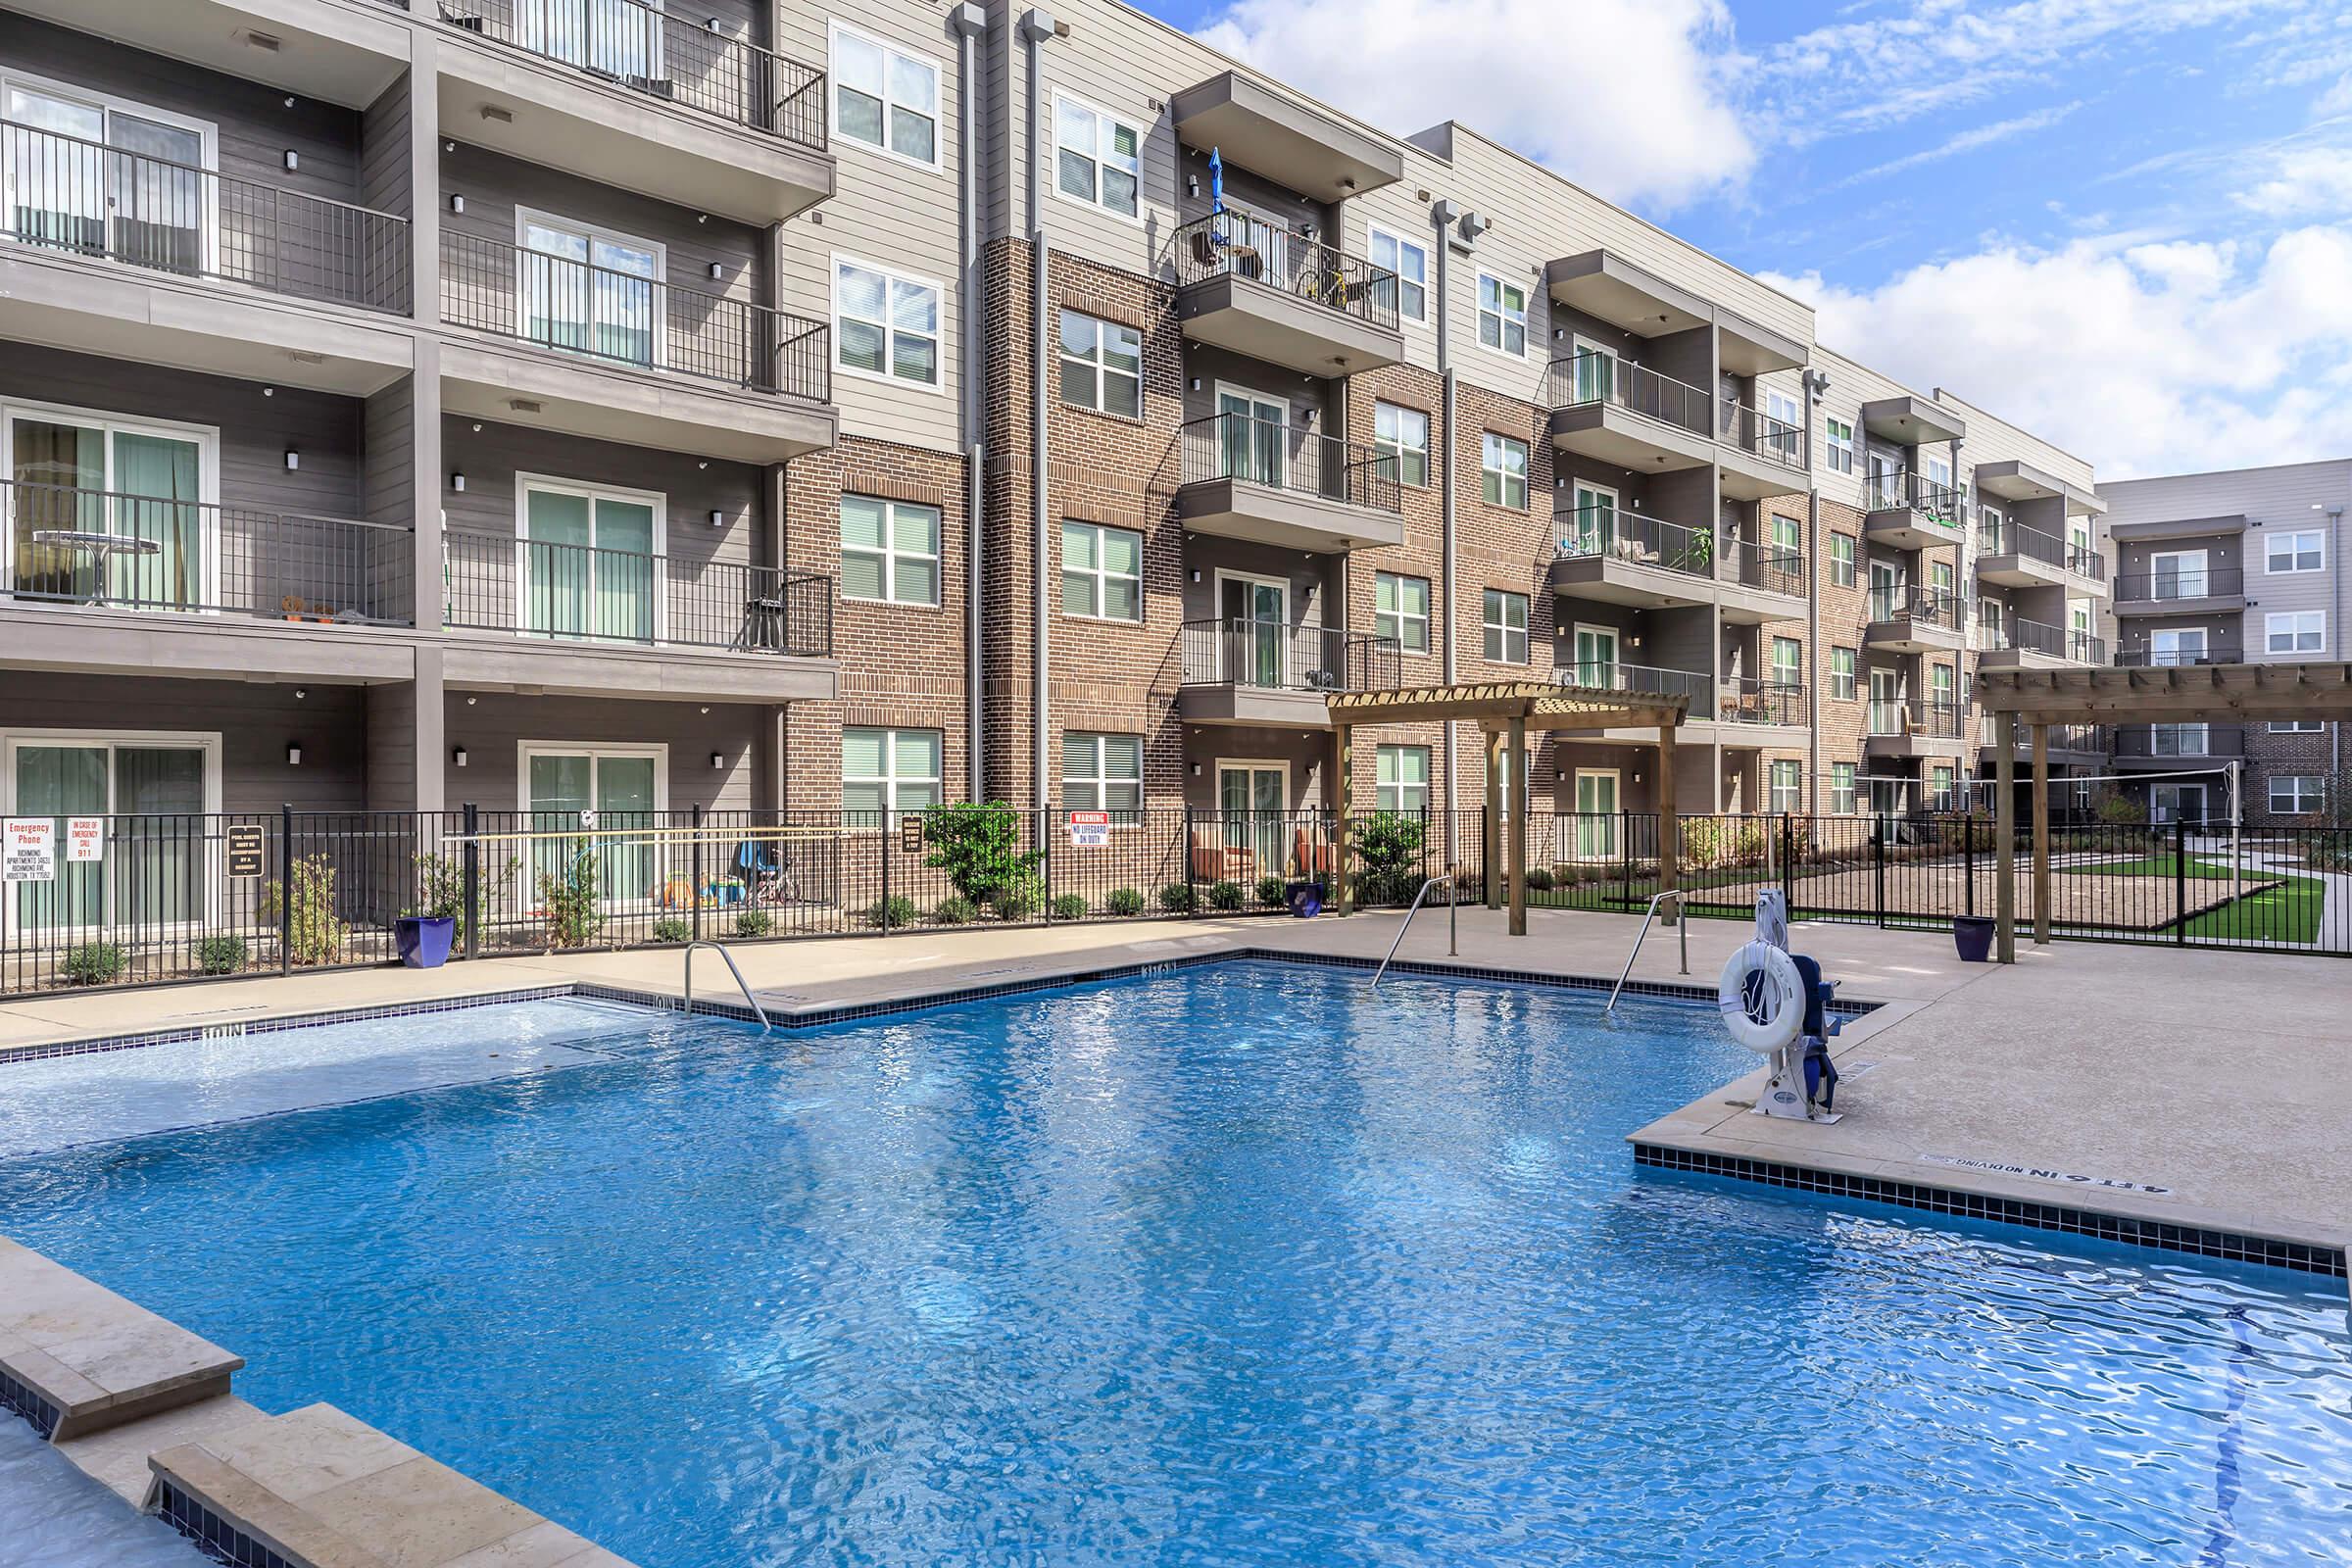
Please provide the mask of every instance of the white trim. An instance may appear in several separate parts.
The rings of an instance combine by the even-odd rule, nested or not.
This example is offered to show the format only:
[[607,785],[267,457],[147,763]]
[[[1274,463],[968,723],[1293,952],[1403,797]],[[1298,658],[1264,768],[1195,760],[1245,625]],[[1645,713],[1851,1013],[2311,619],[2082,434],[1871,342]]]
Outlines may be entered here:
[[[649,505],[653,511],[651,641],[658,645],[666,641],[667,626],[666,563],[666,494],[659,491],[644,491],[518,470],[514,475],[515,607],[517,634],[527,634],[529,581],[528,497],[534,491],[584,498],[590,502],[590,581],[588,589],[593,605],[595,552],[609,548],[596,543],[596,502],[601,500]],[[615,640],[587,634],[568,636],[552,632],[546,634],[551,641],[609,642]]]
[[[2265,612],[2263,653],[2268,657],[2282,657],[2290,661],[2303,657],[2323,659],[2328,651],[2328,612],[2322,610],[2278,611]],[[2289,622],[2288,638],[2290,646],[2301,633],[2293,624],[2307,617],[2317,619],[2318,646],[2308,651],[2291,647],[2282,650],[2274,646],[2277,624],[2283,620]]]
[[1422,295],[1422,309],[1417,313],[1407,314],[1403,308],[1405,280],[1399,269],[1397,272],[1397,300],[1400,319],[1425,324],[1429,318],[1429,297],[1434,286],[1431,248],[1426,239],[1414,240],[1377,220],[1367,220],[1365,260],[1375,266],[1379,265],[1373,256],[1376,238],[1384,237],[1399,247],[1399,262],[1404,248],[1419,251],[1422,261],[1422,277],[1417,283]]
[[[1287,760],[1276,759],[1221,758],[1215,759],[1217,811],[1223,812],[1223,776],[1228,769],[1245,769],[1252,772],[1273,771],[1282,779],[1283,803],[1278,810],[1287,813],[1291,808],[1292,764]],[[1252,806],[1245,808],[1253,812],[1261,808]]]
[[[517,810],[527,819],[545,808],[533,808],[530,796],[530,762],[535,756],[585,756],[591,760],[591,810],[601,780],[601,763],[606,758],[650,759],[654,763],[654,813],[668,810],[668,747],[666,743],[573,742],[520,739],[516,743]],[[527,853],[518,865],[517,910],[528,912],[537,910],[536,868]],[[600,878],[599,905],[604,907],[642,908],[659,905],[659,895],[634,894],[620,899]],[[657,887],[666,888],[670,859],[665,843],[658,841],[648,846],[656,864]]]
[[[199,536],[203,546],[201,597],[206,607],[219,603],[220,549],[219,537],[220,427],[126,416],[70,406],[0,398],[0,476],[15,479],[14,425],[22,417],[94,426],[101,431],[105,470],[101,490],[117,491],[112,435],[118,431],[192,440],[199,453]],[[0,499],[0,539],[15,540],[14,496],[13,482]],[[0,593],[13,592],[16,550],[12,546],[0,550]]]
[[[1519,364],[1524,364],[1530,357],[1529,346],[1537,341],[1536,303],[1537,291],[1525,282],[1514,282],[1497,272],[1479,269],[1474,271],[1471,344],[1484,352]],[[1496,282],[1499,289],[1517,288],[1522,296],[1521,318],[1523,341],[1521,350],[1515,353],[1500,345],[1487,346],[1480,330],[1480,318],[1483,315],[1483,282],[1490,279]],[[1508,314],[1501,314],[1500,318],[1507,333]]]
[[[1578,766],[1572,770],[1569,820],[1570,843],[1566,847],[1571,853],[1565,858],[1577,861],[1606,860],[1616,858],[1621,847],[1617,842],[1622,813],[1625,809],[1622,768],[1593,768]],[[1583,808],[1582,783],[1588,778],[1610,780],[1610,811],[1588,813]],[[1587,856],[1575,842],[1575,835],[1584,828],[1589,816],[1602,818],[1609,844],[1596,855]]]
[[[947,289],[941,281],[906,271],[848,253],[835,251],[828,253],[828,320],[833,340],[831,370],[852,378],[936,396],[947,396]],[[934,291],[937,330],[931,335],[937,352],[934,378],[928,382],[900,377],[886,370],[874,371],[852,366],[843,361],[842,316],[839,289],[841,269],[846,266],[881,274],[885,278]],[[888,319],[888,289],[884,299],[885,364],[889,364],[890,335],[898,330]]]
[[[1223,586],[1230,581],[1246,583],[1255,587],[1270,587],[1278,590],[1283,598],[1279,621],[1267,622],[1252,616],[1250,620],[1254,625],[1274,624],[1280,634],[1278,661],[1280,677],[1287,684],[1290,672],[1294,627],[1292,619],[1293,594],[1291,580],[1217,566],[1212,571],[1212,624],[1221,629],[1227,617],[1223,609]],[[1220,679],[1231,681],[1239,679],[1233,672],[1219,668]],[[1216,644],[1219,663],[1223,663],[1224,644],[1220,637]]]
[[[1138,541],[1138,570],[1131,576],[1136,585],[1137,612],[1133,616],[1112,616],[1105,613],[1070,612],[1056,595],[1056,611],[1064,618],[1113,625],[1131,626],[1142,625],[1148,612],[1143,563],[1145,534],[1141,530],[1118,524],[1097,522],[1083,517],[1063,517],[1056,539],[1056,585],[1074,571],[1068,564],[1066,542],[1069,527],[1091,528],[1097,533],[1098,564],[1091,571],[1078,567],[1076,574],[1095,578],[1098,605],[1107,604],[1106,586],[1111,580],[1130,581],[1130,574],[1110,572],[1101,565],[1101,536],[1109,533],[1132,534]],[[1119,731],[1083,731],[1079,733],[1126,733]]]
[[[651,361],[644,368],[669,369],[667,320],[668,244],[594,222],[573,219],[549,210],[516,205],[513,239],[516,253],[515,306],[518,325],[527,320],[528,297],[520,271],[524,255],[542,256],[559,262],[571,260],[529,248],[524,230],[533,223],[546,228],[577,233],[587,241],[587,254],[581,265],[588,269],[590,315],[581,324],[592,336],[596,322],[593,313],[596,283],[595,246],[598,241],[642,249],[653,255],[655,271],[643,280],[647,283]],[[570,349],[562,345],[542,344],[526,337],[522,340],[560,352],[579,354],[606,364],[635,364],[587,349]],[[617,268],[602,270],[618,273]]]
[[[948,119],[946,111],[947,74],[938,59],[903,47],[861,27],[828,15],[826,19],[826,120],[830,142],[883,157],[906,167],[934,173],[945,173],[944,157]],[[885,89],[882,101],[882,145],[846,135],[839,126],[838,94],[841,78],[833,47],[835,36],[845,33],[885,52]],[[890,104],[888,90],[889,54],[924,67],[931,73],[934,87],[932,160],[927,163],[889,147]]]
[[[0,116],[6,116],[6,89],[15,85],[99,108],[109,116],[118,111],[195,134],[200,139],[199,168],[217,178],[202,179],[204,252],[202,270],[209,278],[220,271],[219,157],[219,130],[216,122],[168,111],[85,85],[10,68],[0,68]],[[0,172],[0,200],[13,204],[15,181],[9,174]],[[0,159],[8,172],[14,169],[14,159]],[[124,262],[120,265],[137,267],[141,264]],[[112,212],[105,216],[111,225]]]
[[[874,494],[846,483],[836,496],[836,544],[841,558],[853,553],[853,548],[841,534],[840,501],[853,498],[884,507],[883,543],[877,552],[862,546],[854,548],[860,555],[879,554],[883,567],[883,595],[878,597],[848,594],[846,587],[846,570],[839,573],[841,603],[886,605],[904,608],[940,609],[944,601],[944,568],[942,564],[946,528],[944,509],[936,504],[906,501]],[[933,513],[934,545],[930,554],[900,550],[896,545],[898,513],[901,506]],[[902,559],[930,562],[934,572],[934,597],[927,601],[908,601],[897,596],[898,563]]]
[[[1481,602],[1482,659],[1491,663],[1533,666],[1533,597],[1520,590],[1487,584],[1480,587]],[[1489,594],[1501,596],[1506,601],[1516,598],[1525,608],[1525,615],[1521,626],[1513,628],[1507,620],[1507,609],[1503,620],[1489,620],[1486,613]],[[1485,632],[1490,629],[1499,630],[1501,653],[1495,656],[1485,656]],[[1520,632],[1524,646],[1523,658],[1515,660],[1508,657],[1508,633],[1514,629]]]
[[[1586,662],[1581,655],[1581,639],[1588,633],[1606,638],[1609,646],[1609,655],[1606,662],[1612,673],[1622,664],[1623,634],[1619,628],[1607,624],[1578,621],[1571,624],[1569,666],[1577,671],[1579,684],[1583,684],[1583,671]],[[1532,660],[1532,637],[1531,633],[1531,663]]]
[[[1065,90],[1054,87],[1052,122],[1048,127],[1044,152],[1050,161],[1045,179],[1052,194],[1059,200],[1139,228],[1148,224],[1148,205],[1145,183],[1145,152],[1152,122],[1148,118],[1118,113]],[[1059,134],[1064,104],[1113,125],[1133,131],[1136,137],[1136,211],[1132,216],[1103,204],[1100,199],[1103,184],[1103,164],[1100,137],[1090,156],[1095,163],[1097,199],[1089,200],[1070,195],[1060,185],[1058,156],[1062,146]]]
[[[2267,534],[2264,543],[2265,575],[2305,575],[2327,571],[2328,566],[2327,530],[2315,528],[2287,528],[2274,534]],[[2284,568],[2273,564],[2274,557],[2270,547],[2280,539],[2298,540],[2308,535],[2316,540],[2320,559],[2316,565],[2308,567],[2298,566],[2291,564],[2297,552],[2290,546],[2287,555],[2290,564]]]

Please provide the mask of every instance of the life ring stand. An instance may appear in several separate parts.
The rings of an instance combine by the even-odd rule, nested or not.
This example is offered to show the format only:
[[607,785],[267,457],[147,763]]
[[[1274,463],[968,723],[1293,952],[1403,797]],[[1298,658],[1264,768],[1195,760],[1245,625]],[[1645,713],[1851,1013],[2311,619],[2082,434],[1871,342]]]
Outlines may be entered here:
[[1763,940],[1754,940],[1733,953],[1719,980],[1719,1009],[1727,1030],[1738,1043],[1762,1056],[1775,1057],[1798,1037],[1805,1013],[1804,986],[1796,966],[1788,952]]

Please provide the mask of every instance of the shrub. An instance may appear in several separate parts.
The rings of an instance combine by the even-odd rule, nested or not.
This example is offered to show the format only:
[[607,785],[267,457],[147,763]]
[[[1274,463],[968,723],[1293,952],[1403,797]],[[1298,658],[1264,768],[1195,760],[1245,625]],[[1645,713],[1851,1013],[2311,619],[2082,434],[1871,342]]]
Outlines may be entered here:
[[1423,855],[1424,831],[1420,818],[1396,812],[1378,812],[1358,824],[1349,837],[1349,847],[1361,869],[1356,879],[1356,901],[1368,905],[1404,903],[1410,900],[1417,888],[1416,870]]
[[1162,910],[1173,913],[1190,913],[1196,906],[1196,896],[1194,888],[1189,883],[1169,883],[1159,890],[1158,901]]
[[1001,887],[991,900],[992,911],[1001,920],[1017,922],[1031,917],[1042,904],[1042,890],[1033,884],[1016,884]]
[[2095,803],[2094,809],[2097,819],[2104,823],[2123,825],[2141,825],[2146,822],[2147,812],[2143,805],[2110,789],[2101,795]]
[[1256,902],[1260,905],[1269,907],[1277,907],[1285,906],[1288,900],[1288,890],[1286,882],[1280,877],[1268,876],[1259,879],[1254,890]]
[[868,907],[863,916],[866,924],[885,929],[894,929],[911,925],[918,916],[911,899],[902,895],[893,895],[886,901],[879,901]]
[[1057,920],[1077,920],[1085,918],[1089,912],[1089,904],[1083,896],[1073,893],[1056,896],[1052,903],[1052,916]]
[[248,958],[248,946],[242,938],[234,936],[214,936],[203,939],[196,947],[196,956],[200,972],[207,975],[222,975],[235,973],[245,968]]
[[1122,887],[1112,892],[1104,902],[1105,912],[1115,917],[1130,918],[1142,915],[1145,908],[1145,898],[1139,891],[1133,888]]
[[691,936],[691,926],[688,920],[674,915],[666,915],[655,919],[652,928],[652,939],[657,942],[675,943],[687,941]]
[[1243,908],[1245,902],[1245,893],[1240,884],[1230,880],[1219,880],[1211,885],[1208,891],[1208,901],[1212,908],[1225,912],[1237,911]]
[[340,956],[349,931],[335,916],[335,871],[324,853],[296,859],[291,868],[292,895],[289,902],[282,885],[274,880],[265,887],[260,913],[264,922],[284,932],[293,963],[310,965],[332,962]]
[[601,931],[605,919],[599,901],[599,872],[595,850],[584,843],[563,868],[541,873],[537,882],[546,939],[550,947],[559,949],[587,947]]
[[119,978],[126,968],[126,953],[121,946],[105,943],[88,943],[67,950],[61,961],[61,972],[71,984],[85,986],[108,984]]
[[739,939],[754,939],[768,936],[773,928],[773,916],[769,910],[754,907],[741,909],[736,913],[733,925],[734,933]]
[[1532,891],[1549,892],[1555,887],[1556,879],[1553,872],[1546,868],[1539,866],[1530,868],[1527,874],[1527,886]]
[[931,915],[934,922],[943,925],[964,925],[975,919],[978,914],[977,906],[969,900],[959,895],[952,895],[937,906]]
[[928,868],[945,871],[957,894],[971,906],[994,905],[1002,895],[1035,886],[1043,850],[1018,851],[1023,815],[1001,803],[987,805],[960,803],[927,809],[923,817],[925,837],[930,849],[922,863]]
[[[445,917],[454,920],[453,943],[463,948],[467,936],[464,890],[463,859],[429,853],[416,857],[415,864],[417,896],[413,913],[428,917]],[[509,858],[502,868],[485,862],[479,866],[477,899],[485,924],[496,924],[507,891],[513,888],[522,863],[518,858]]]

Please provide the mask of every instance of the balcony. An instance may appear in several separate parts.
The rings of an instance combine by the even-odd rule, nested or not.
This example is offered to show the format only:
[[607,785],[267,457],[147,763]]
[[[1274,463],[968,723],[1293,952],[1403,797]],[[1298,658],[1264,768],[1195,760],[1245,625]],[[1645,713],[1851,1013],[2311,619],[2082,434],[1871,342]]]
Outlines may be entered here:
[[2129,771],[2164,771],[2183,763],[2226,762],[2245,757],[2244,729],[2241,725],[2183,723],[2120,726],[2115,733],[2115,760],[2119,768]]
[[2153,615],[2189,616],[2234,614],[2245,610],[2244,575],[2241,567],[2179,567],[2120,574],[2115,578],[2112,611],[2119,617]]
[[781,463],[834,442],[838,418],[830,406],[830,328],[826,323],[472,234],[443,232],[441,313],[444,322],[498,341],[449,342],[442,354],[445,406],[451,413],[597,438],[758,464]]
[[1395,639],[1328,627],[1238,618],[1187,621],[1180,627],[1181,715],[1190,722],[1259,726],[1313,726],[1328,722],[1327,697],[1334,692],[1393,689],[1400,683],[1400,650]]
[[[1557,664],[1550,673],[1555,684],[1587,691],[1618,692],[1646,697],[1684,698],[1686,721],[1680,732],[1683,738],[1695,744],[1704,741],[1712,682],[1705,673],[1681,669],[1624,663],[1613,660],[1573,662]],[[1619,744],[1655,743],[1658,734],[1654,726],[1609,727],[1595,732],[1565,731]]]
[[314,0],[11,0],[8,9],[124,43],[159,56],[355,109],[366,107],[401,78],[410,55],[409,31],[395,5],[356,7]]
[[[454,685],[726,701],[782,701],[833,697],[832,631],[833,582],[827,575],[664,554],[647,554],[453,529],[443,540],[444,624],[455,631],[501,634],[494,638],[460,640],[445,653],[445,676]],[[678,661],[648,660],[646,650],[676,651]]]
[[1728,727],[1723,737],[1725,744],[1762,747],[1799,739],[1810,724],[1809,693],[1801,683],[1727,676],[1715,682],[1714,719]]
[[1963,645],[1966,622],[1965,599],[1949,591],[1912,586],[1873,590],[1869,596],[1864,641],[1870,649],[1903,653],[1928,653],[1959,650]]
[[2067,665],[2103,665],[2108,662],[2105,641],[2087,631],[2013,616],[2000,626],[1979,625],[1977,640],[1980,668],[2055,668]]
[[1965,438],[1966,424],[1960,417],[1928,399],[1909,394],[1864,403],[1859,412],[1862,425],[1870,435],[1908,448]]
[[2223,639],[2206,636],[2185,646],[2176,641],[2166,646],[2141,646],[2117,649],[2114,658],[2114,666],[2128,668],[2167,668],[2236,664],[2244,662],[2243,645],[2235,638]]
[[1177,308],[1185,337],[1314,376],[1337,377],[1394,365],[1403,358],[1396,274],[1331,246],[1305,238],[1281,225],[1241,213],[1224,210],[1183,224],[1173,234],[1172,257],[1178,285]]
[[1869,540],[1906,550],[1953,547],[1964,542],[1965,497],[1956,489],[1907,469],[1869,474],[1864,480],[1865,535]]
[[1729,498],[1751,501],[1806,488],[1809,482],[1804,463],[1803,432],[1799,426],[1732,400],[1723,400],[1717,410],[1717,436],[1723,448],[1720,464],[1722,493]]
[[1333,203],[1391,184],[1403,176],[1403,154],[1388,142],[1327,113],[1286,95],[1258,78],[1229,70],[1175,94],[1168,113],[1181,142],[1199,151],[1220,150],[1224,159],[1319,202]]
[[1927,701],[1872,700],[1867,704],[1865,749],[1866,757],[1895,759],[1926,758],[1958,758],[1965,750],[1962,710],[1955,700]]
[[2103,595],[2107,589],[2105,560],[2088,544],[2077,544],[2054,534],[2007,522],[1981,530],[1977,571],[1980,581],[2013,587],[2054,586],[2081,595]]
[[1717,457],[1712,435],[1713,400],[1702,390],[1609,354],[1584,351],[1552,362],[1547,370],[1546,401],[1553,410],[1549,430],[1555,448],[1642,473],[1667,472],[1712,465]]
[[1798,551],[1733,538],[1722,546],[1717,564],[1723,617],[1728,624],[1755,624],[1802,617],[1807,612],[1809,588],[1805,557]]
[[414,667],[402,639],[369,635],[373,629],[408,627],[413,621],[414,534],[392,525],[110,491],[0,481],[8,549],[5,596],[21,655],[9,661],[18,667],[101,668],[228,676],[330,675],[359,680],[408,678]]
[[1711,601],[1710,584],[1716,567],[1714,532],[1609,506],[1591,506],[1557,514],[1558,532],[1550,576],[1552,590],[1582,599],[1653,609],[1702,607]]
[[[2054,724],[2046,726],[2050,758],[2053,765],[2079,765],[2100,762],[2108,757],[2114,734],[2111,727],[2091,724]],[[1988,761],[1998,757],[1997,722],[1991,714],[1981,715],[1978,727],[1979,749]],[[2029,763],[2032,756],[2032,728],[2022,721],[2017,727],[2015,757]]]
[[377,391],[410,368],[414,357],[404,334],[346,313],[404,316],[411,298],[409,223],[394,216],[10,121],[0,121],[0,144],[10,195],[0,210],[0,333],[92,353],[357,395]]
[[829,149],[826,73],[705,25],[701,13],[611,0],[416,0],[419,14],[437,13],[459,41],[440,50],[440,110],[444,125],[464,125],[466,140],[537,164],[758,225],[784,220],[833,195],[836,170]]
[[1181,466],[1176,510],[1188,530],[1320,554],[1402,543],[1401,489],[1390,463],[1371,449],[1298,426],[1238,414],[1224,414],[1187,422],[1180,433]]

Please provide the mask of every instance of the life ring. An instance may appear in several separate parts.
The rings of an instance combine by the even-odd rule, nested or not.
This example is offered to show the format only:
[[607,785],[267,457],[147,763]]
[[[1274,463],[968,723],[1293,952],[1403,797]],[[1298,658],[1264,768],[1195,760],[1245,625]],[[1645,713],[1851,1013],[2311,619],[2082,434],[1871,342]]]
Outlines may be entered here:
[[1736,952],[1727,962],[1719,981],[1719,1009],[1728,1031],[1738,1043],[1761,1055],[1772,1055],[1796,1039],[1804,1016],[1803,985],[1795,964],[1786,951],[1763,941],[1752,941]]

